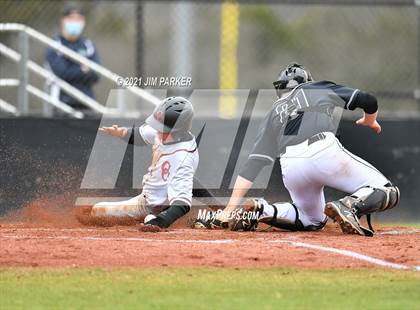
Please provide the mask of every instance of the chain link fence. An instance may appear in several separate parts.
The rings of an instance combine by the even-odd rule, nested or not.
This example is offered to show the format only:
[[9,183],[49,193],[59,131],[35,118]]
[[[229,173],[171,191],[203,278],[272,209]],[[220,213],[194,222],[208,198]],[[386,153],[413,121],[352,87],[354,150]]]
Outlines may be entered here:
[[[248,1],[229,2],[237,7],[235,20],[223,21],[224,3],[217,1],[85,1],[78,3],[84,8],[87,23],[85,33],[98,47],[101,64],[122,76],[191,76],[193,89],[216,89],[224,85],[224,79],[235,79],[237,88],[268,89],[281,68],[292,61],[297,61],[310,69],[315,79],[326,79],[364,89],[378,95],[385,110],[412,113],[420,110],[419,96],[420,80],[420,6],[413,1],[300,1],[255,2]],[[0,22],[23,23],[51,37],[60,33],[60,13],[66,1],[7,1],[0,0]],[[0,78],[17,78],[16,65],[0,55]],[[104,79],[95,88],[99,102],[105,103],[112,85]],[[45,47],[32,43],[29,57],[40,64],[44,62]],[[17,100],[13,89],[0,87],[1,98],[15,105]],[[17,40],[11,33],[0,33],[0,43],[17,48]],[[31,76],[31,83],[42,87],[43,81]],[[227,61],[233,52],[236,57],[236,66]]]

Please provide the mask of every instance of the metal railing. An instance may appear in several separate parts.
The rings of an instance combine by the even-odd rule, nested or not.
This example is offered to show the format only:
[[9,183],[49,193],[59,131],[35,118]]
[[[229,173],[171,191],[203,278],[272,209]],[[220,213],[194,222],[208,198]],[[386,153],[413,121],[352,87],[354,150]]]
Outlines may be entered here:
[[[29,84],[27,84],[25,88],[26,92],[44,101],[62,111],[67,114],[79,119],[84,117],[83,113],[74,109],[68,105],[55,98],[54,98],[47,93]],[[0,98],[1,102],[0,105],[0,109],[15,115],[16,117],[22,114],[17,108],[10,104]],[[18,79],[0,79],[0,87],[6,87],[10,86],[13,87],[20,87],[21,83]]]
[[[47,103],[76,118],[83,118],[83,112],[77,111],[68,105],[54,98],[44,91],[28,84],[28,70],[42,77],[48,81],[56,84],[67,93],[94,111],[103,114],[119,116],[124,116],[125,112],[123,108],[124,104],[124,97],[119,95],[116,109],[106,107],[68,83],[55,75],[50,71],[37,64],[29,59],[29,38],[32,38],[45,45],[59,52],[78,63],[86,66],[101,76],[111,81],[117,86],[122,77],[117,74],[64,46],[58,42],[39,32],[25,25],[16,23],[0,23],[0,32],[17,32],[19,35],[19,45],[20,53],[12,49],[4,44],[0,43],[0,53],[18,64],[18,80],[6,79],[0,79],[0,87],[14,86],[18,88],[18,106],[17,108],[10,104],[0,98],[0,109],[15,115],[25,115],[29,113],[28,94],[31,94],[43,100]],[[135,87],[125,87],[129,92],[149,103],[155,105],[159,104],[159,99],[141,88]],[[128,115],[132,116],[133,112]]]

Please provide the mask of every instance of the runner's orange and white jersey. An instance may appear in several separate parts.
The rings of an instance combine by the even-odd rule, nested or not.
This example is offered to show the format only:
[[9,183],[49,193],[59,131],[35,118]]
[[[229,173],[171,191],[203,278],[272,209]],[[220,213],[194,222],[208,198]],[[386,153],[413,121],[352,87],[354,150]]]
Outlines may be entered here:
[[175,200],[184,202],[191,207],[194,174],[198,166],[199,156],[195,137],[190,133],[189,139],[178,142],[164,144],[159,138],[157,131],[147,125],[143,125],[139,129],[140,134],[145,142],[152,145],[153,153],[151,166],[148,168],[148,172],[143,177],[143,193],[145,196],[148,204],[152,207],[156,206],[169,205]]

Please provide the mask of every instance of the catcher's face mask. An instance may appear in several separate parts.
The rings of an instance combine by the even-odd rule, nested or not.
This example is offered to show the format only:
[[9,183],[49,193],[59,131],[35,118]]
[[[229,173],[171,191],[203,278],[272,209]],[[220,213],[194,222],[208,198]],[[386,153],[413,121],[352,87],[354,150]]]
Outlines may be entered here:
[[279,76],[277,80],[273,82],[274,87],[279,98],[286,92],[300,84],[305,83],[309,81],[312,81],[312,77],[309,71],[306,70],[305,67],[296,63],[291,63],[287,68],[280,72]]

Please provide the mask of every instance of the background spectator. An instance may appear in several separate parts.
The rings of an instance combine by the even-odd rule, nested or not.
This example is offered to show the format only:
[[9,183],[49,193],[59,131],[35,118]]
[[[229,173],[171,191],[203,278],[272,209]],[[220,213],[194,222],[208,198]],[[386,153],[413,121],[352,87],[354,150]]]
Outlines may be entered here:
[[[61,34],[54,37],[54,39],[77,53],[94,61],[99,62],[96,49],[92,41],[82,35],[86,23],[86,19],[80,7],[74,4],[67,4],[64,8],[61,19]],[[87,67],[71,60],[62,54],[48,47],[46,54],[46,61],[48,66],[57,76],[66,81],[90,97],[94,98],[93,86],[99,79],[98,75]],[[57,85],[51,85],[51,95],[61,99],[61,101],[68,104],[74,108],[83,110],[90,109],[74,98],[60,89]]]

